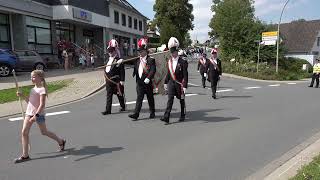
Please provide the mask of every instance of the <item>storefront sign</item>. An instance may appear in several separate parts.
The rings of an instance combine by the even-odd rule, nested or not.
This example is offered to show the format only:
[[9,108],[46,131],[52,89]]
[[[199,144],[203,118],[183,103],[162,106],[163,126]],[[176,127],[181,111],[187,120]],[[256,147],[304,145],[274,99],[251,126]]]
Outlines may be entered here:
[[77,19],[79,19],[90,22],[92,21],[92,13],[86,11],[80,10],[82,9],[73,8],[73,17]]

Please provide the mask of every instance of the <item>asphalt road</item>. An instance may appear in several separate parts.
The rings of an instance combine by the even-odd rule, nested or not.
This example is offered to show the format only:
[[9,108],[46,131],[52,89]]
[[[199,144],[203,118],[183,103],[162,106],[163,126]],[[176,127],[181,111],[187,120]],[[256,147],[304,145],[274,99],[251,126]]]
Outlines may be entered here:
[[[250,81],[222,77],[217,100],[211,99],[211,90],[193,86],[188,87],[187,108],[187,120],[181,124],[177,122],[180,114],[179,103],[176,99],[171,117],[172,124],[167,126],[158,119],[163,115],[167,100],[167,96],[156,96],[156,119],[149,120],[148,106],[145,102],[140,117],[140,121],[134,122],[129,119],[128,115],[134,108],[134,104],[128,105],[128,112],[118,113],[119,108],[117,98],[114,97],[113,115],[103,116],[99,113],[104,110],[105,102],[105,95],[104,91],[82,101],[46,110],[48,112],[70,111],[70,113],[47,117],[47,122],[49,129],[66,138],[67,142],[67,151],[60,153],[55,152],[58,147],[56,143],[41,135],[37,127],[33,127],[31,131],[31,160],[22,164],[13,164],[12,160],[20,154],[20,133],[22,121],[8,121],[8,118],[0,120],[0,140],[1,144],[0,159],[0,180],[98,180],[102,179],[115,180],[233,180],[244,179],[278,158],[316,133],[320,131],[319,110],[318,103],[319,89],[313,88],[307,88],[308,83],[288,84],[280,84]],[[135,101],[135,82],[130,76],[132,71],[128,69],[126,86],[127,102]],[[200,77],[196,71],[195,63],[189,65],[189,82],[196,85],[200,85]]]

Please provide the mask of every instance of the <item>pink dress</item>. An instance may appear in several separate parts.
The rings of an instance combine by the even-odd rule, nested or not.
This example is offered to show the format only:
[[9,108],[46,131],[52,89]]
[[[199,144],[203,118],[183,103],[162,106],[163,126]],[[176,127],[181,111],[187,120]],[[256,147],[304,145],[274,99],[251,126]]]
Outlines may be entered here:
[[[44,86],[39,88],[35,87],[33,88],[32,88],[30,93],[29,100],[26,111],[26,115],[30,116],[34,116],[35,115],[37,110],[40,105],[40,96],[46,94]],[[44,110],[42,110],[39,114],[43,115],[44,114]]]

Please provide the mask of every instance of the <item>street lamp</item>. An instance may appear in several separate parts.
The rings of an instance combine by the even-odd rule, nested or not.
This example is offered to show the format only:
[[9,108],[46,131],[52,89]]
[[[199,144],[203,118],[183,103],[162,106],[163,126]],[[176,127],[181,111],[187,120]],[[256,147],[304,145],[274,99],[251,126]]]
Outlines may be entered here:
[[280,29],[280,25],[283,13],[285,8],[290,0],[287,0],[282,10],[279,21],[278,25],[277,38],[277,48],[276,63],[276,73],[278,73],[279,57],[279,41]]

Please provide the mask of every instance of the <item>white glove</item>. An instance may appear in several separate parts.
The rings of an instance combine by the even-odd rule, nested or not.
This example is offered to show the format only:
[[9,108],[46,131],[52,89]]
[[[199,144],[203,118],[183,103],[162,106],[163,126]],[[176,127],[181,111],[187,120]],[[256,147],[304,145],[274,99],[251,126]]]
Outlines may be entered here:
[[147,78],[145,78],[144,82],[145,84],[149,84],[150,80]]
[[199,70],[196,71],[199,72]]
[[204,77],[207,77],[207,73],[204,73]]
[[184,95],[185,93],[186,95],[186,92],[187,88],[183,88]]
[[117,66],[120,66],[123,61],[123,59],[119,59],[117,62]]
[[168,89],[167,84],[164,84],[164,90],[167,91]]
[[124,81],[120,81],[120,85],[124,86],[122,85],[124,85]]

